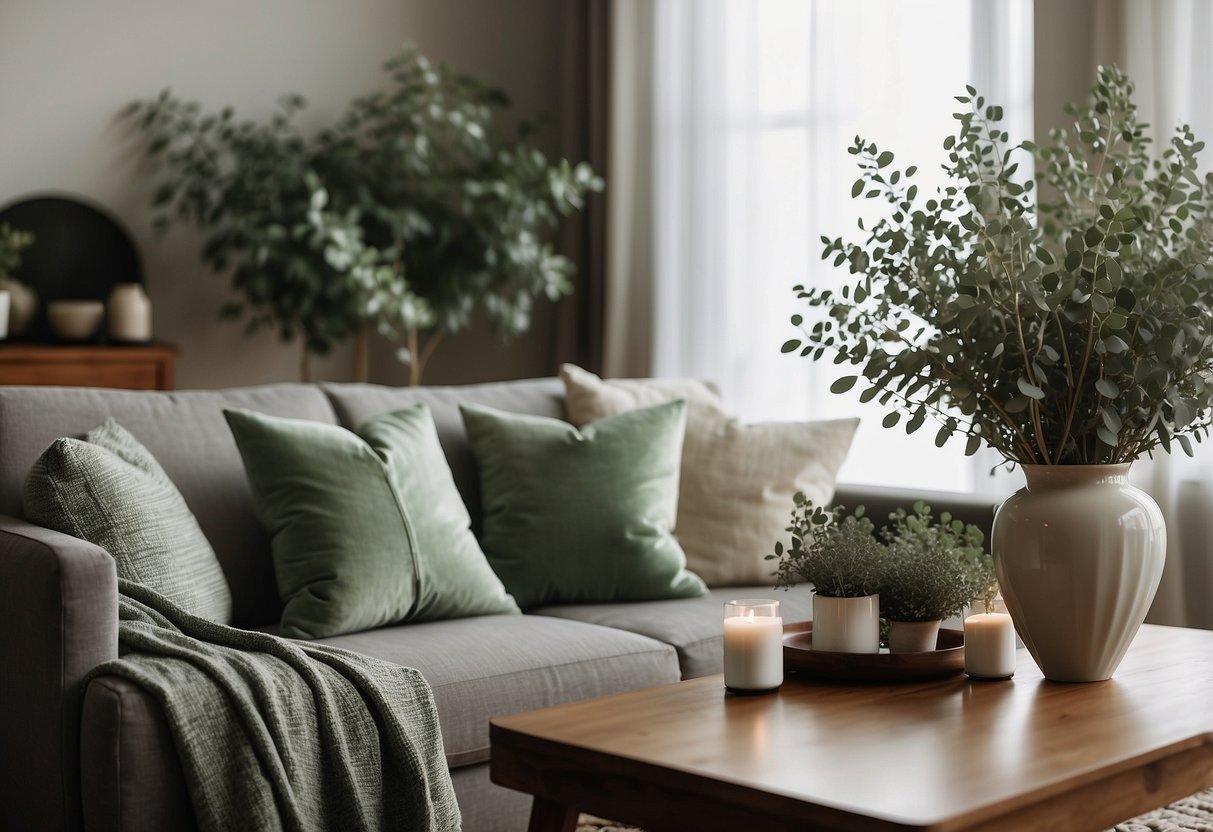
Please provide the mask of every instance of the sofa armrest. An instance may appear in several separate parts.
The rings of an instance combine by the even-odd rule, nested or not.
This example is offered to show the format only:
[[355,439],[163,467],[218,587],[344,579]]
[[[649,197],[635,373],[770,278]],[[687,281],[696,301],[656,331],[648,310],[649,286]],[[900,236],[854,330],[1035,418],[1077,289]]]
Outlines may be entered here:
[[81,730],[81,793],[87,832],[188,832],[196,828],[180,762],[177,756],[168,724],[161,708],[152,696],[125,678],[102,675],[90,680],[84,695]]
[[0,772],[0,829],[77,830],[81,828],[79,777],[79,724],[85,675],[100,663],[117,657],[118,643],[117,579],[114,561],[105,550],[87,542],[9,517],[0,516]]
[[994,513],[1000,501],[992,496],[965,493],[863,485],[838,484],[833,502],[851,509],[864,505],[867,515],[879,526],[883,526],[889,514],[898,508],[910,509],[916,501],[921,500],[930,505],[936,516],[945,511],[950,512],[954,517],[976,526],[981,529],[989,546]]

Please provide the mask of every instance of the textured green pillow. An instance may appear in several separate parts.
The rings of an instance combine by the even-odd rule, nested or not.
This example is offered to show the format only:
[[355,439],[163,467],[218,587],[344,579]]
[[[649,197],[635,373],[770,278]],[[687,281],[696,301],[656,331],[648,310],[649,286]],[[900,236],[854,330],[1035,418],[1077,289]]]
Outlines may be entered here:
[[178,490],[149,451],[115,421],[111,418],[81,439],[57,439],[34,463],[24,485],[24,510],[27,518],[34,523],[89,541],[105,549],[115,558],[118,576],[147,586],[189,612],[219,623],[230,623],[232,603],[230,590],[216,556]]
[[272,550],[279,591],[285,603],[281,627],[288,636],[318,638],[403,622],[518,612],[517,606],[489,567],[470,529],[470,520],[445,459],[429,409],[424,404],[369,420],[354,433],[340,427],[237,410],[224,411],[243,458],[259,517],[272,538]]
[[681,448],[685,424],[685,403],[679,401],[605,418],[578,429],[557,419],[506,413],[478,405],[460,408],[480,474],[484,518],[482,544],[493,568],[524,610],[544,603],[634,601],[704,595],[707,589],[699,577],[685,570],[685,556],[671,533],[677,504]]

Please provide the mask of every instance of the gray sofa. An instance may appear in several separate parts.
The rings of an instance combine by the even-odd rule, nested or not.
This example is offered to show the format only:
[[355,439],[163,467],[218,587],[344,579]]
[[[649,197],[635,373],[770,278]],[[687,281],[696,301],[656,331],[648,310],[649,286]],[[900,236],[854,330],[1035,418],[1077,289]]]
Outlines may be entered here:
[[[281,611],[265,534],[257,523],[239,455],[221,413],[231,406],[354,427],[370,417],[424,400],[431,408],[455,479],[474,519],[479,516],[476,472],[458,412],[459,402],[477,402],[507,410],[557,417],[563,416],[563,389],[556,378],[450,388],[401,389],[366,385],[275,385],[237,390],[148,393],[71,388],[0,388],[0,732],[0,829],[78,830],[172,830],[193,828],[189,805],[166,724],[149,697],[122,679],[99,676],[83,690],[82,679],[93,667],[117,655],[117,598],[114,562],[97,546],[22,521],[21,484],[31,463],[54,438],[84,433],[112,415],[151,450],[178,486],[220,559],[232,590],[236,625],[251,628],[272,627]],[[488,722],[495,715],[721,672],[721,604],[729,598],[774,595],[769,587],[715,589],[706,598],[640,603],[549,607],[523,616],[495,616],[401,626],[331,638],[324,642],[422,670],[435,693],[449,765],[468,831],[525,829],[529,799],[488,782]],[[849,504],[864,502],[875,517],[924,495],[891,490],[843,488],[838,499]],[[935,504],[988,528],[992,513],[988,500],[933,494]],[[790,621],[811,618],[811,594],[804,586],[778,596]]]

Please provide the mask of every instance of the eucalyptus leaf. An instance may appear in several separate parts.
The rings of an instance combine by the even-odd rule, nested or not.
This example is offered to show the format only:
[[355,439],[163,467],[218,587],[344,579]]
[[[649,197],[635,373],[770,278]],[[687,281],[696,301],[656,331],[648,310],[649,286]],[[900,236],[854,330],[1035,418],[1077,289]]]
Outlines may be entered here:
[[845,376],[836,380],[832,383],[830,388],[831,392],[838,394],[848,392],[855,384],[858,378],[854,376]]
[[1042,388],[1031,383],[1026,376],[1020,376],[1017,381],[1018,388],[1023,395],[1032,399],[1041,400],[1045,398],[1045,394]]

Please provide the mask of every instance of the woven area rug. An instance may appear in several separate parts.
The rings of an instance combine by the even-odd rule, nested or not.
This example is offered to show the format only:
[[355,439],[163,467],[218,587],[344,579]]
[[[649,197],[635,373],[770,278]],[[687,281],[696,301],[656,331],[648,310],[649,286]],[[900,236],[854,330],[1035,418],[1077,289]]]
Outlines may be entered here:
[[1213,832],[1213,789],[1209,789],[1186,798],[1161,809],[1150,812],[1116,826],[1114,832]]
[[[1150,812],[1118,825],[1111,832],[1213,832],[1213,789],[1209,789],[1155,811]],[[583,814],[579,821],[577,832],[642,832],[634,827],[621,825]]]

